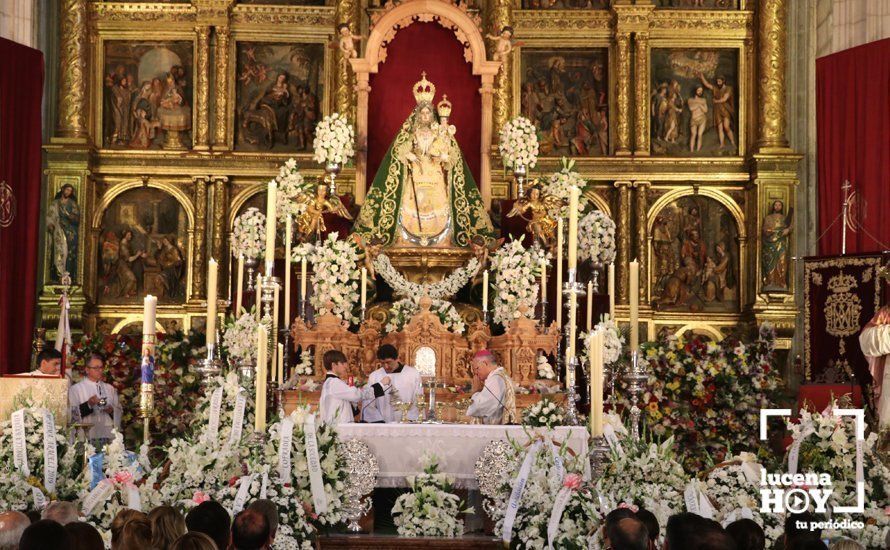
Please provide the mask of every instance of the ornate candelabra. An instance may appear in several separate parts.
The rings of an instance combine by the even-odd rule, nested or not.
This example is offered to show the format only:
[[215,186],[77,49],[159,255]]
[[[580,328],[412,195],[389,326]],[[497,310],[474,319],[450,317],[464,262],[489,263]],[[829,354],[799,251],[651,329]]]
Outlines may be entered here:
[[631,427],[633,440],[639,440],[640,430],[639,425],[642,410],[639,407],[639,401],[642,394],[646,390],[648,379],[648,374],[645,366],[645,362],[639,360],[639,350],[633,350],[631,358],[631,365],[629,370],[625,375],[625,379],[628,385],[631,401]]
[[540,306],[541,304],[540,324],[542,333],[548,333],[549,330],[547,324],[547,309],[549,303],[545,295],[541,301]]
[[[577,279],[577,269],[568,269],[567,274],[567,280],[563,286],[564,306],[567,312],[566,318],[568,321],[563,328],[563,333],[565,340],[565,349],[569,349],[574,344],[575,332],[572,325],[570,313],[573,305],[577,308],[578,299],[586,295],[585,287]],[[572,354],[571,359],[567,362],[563,359],[566,371],[565,379],[566,383],[566,425],[580,425],[576,403],[579,397],[576,391],[576,376],[579,364],[576,354]]]
[[341,165],[339,163],[329,162],[324,167],[325,172],[328,176],[329,182],[329,194],[332,198],[336,196],[336,176],[340,173],[341,169]]
[[206,346],[207,346],[207,353],[206,358],[199,362],[195,370],[201,376],[201,385],[206,385],[208,381],[221,374],[223,364],[219,356],[218,352],[219,334],[217,329],[213,335],[208,335]]
[[432,423],[438,423],[436,395],[436,386],[435,377],[430,377],[427,382],[429,394],[427,405],[426,419],[425,422]]
[[600,271],[604,265],[602,263],[595,261],[592,264],[591,280],[593,292],[599,294],[599,279]]
[[608,464],[611,454],[611,450],[604,436],[597,436],[592,438],[589,450],[589,456],[592,478],[597,479],[602,477]]
[[517,198],[522,198],[525,192],[524,185],[526,177],[528,173],[527,165],[521,164],[514,164],[513,170],[513,174],[517,182]]
[[245,258],[244,263],[247,270],[247,283],[248,281],[247,290],[250,291],[255,291],[254,280],[253,276],[258,264],[258,260],[255,258]]
[[376,457],[365,443],[355,438],[338,443],[341,456],[345,457],[347,477],[344,511],[349,521],[348,530],[352,532],[360,532],[360,526],[358,522],[371,508],[371,499],[363,500],[365,496],[373,491],[379,472],[379,465]]

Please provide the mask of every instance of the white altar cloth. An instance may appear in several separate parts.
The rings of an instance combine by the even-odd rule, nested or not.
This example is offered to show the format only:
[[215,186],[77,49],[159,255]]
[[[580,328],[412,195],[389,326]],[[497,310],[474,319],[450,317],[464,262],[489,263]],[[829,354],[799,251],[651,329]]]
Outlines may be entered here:
[[[354,423],[340,425],[336,428],[341,440],[358,439],[366,443],[377,458],[380,469],[377,487],[407,487],[406,477],[420,472],[420,457],[427,452],[435,454],[439,459],[440,472],[453,476],[457,488],[477,489],[477,484],[474,471],[475,464],[487,444],[493,440],[504,440],[508,437],[524,445],[529,439],[522,426],[445,424],[369,424]],[[552,431],[550,436],[558,445],[568,439],[568,446],[575,454],[586,458],[588,450],[588,430],[582,426],[571,427],[561,426]],[[539,427],[534,433],[545,432]]]

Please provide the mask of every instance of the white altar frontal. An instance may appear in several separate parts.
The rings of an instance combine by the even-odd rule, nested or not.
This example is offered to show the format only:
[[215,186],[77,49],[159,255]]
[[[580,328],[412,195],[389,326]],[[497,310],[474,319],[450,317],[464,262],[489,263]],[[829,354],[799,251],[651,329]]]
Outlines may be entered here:
[[[354,423],[338,425],[337,431],[341,440],[357,439],[365,442],[378,461],[380,470],[377,482],[377,487],[408,487],[405,477],[416,475],[423,455],[429,452],[439,458],[439,471],[453,477],[455,488],[478,489],[474,470],[477,460],[490,441],[511,439],[521,445],[528,443],[529,439],[541,433],[559,446],[566,442],[570,453],[580,457],[587,457],[589,432],[585,426],[562,426],[549,431],[510,425],[415,424],[375,424]],[[589,462],[585,458],[586,469],[589,469]]]

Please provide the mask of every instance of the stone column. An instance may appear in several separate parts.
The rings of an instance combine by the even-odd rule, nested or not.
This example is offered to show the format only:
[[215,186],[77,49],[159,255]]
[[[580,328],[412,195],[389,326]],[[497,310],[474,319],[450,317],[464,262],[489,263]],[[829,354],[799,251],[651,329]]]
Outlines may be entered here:
[[216,81],[215,100],[215,133],[213,149],[218,150],[225,150],[229,149],[227,128],[228,118],[228,82],[229,46],[230,28],[218,25],[215,29],[217,40],[214,60]]
[[[226,222],[229,213],[228,186],[228,176],[213,176],[210,178],[213,188],[213,200],[211,254],[214,259],[218,261],[220,265],[228,265],[227,258],[227,231]],[[226,288],[225,270],[220,270],[219,288]]]
[[[61,0],[60,13],[60,44],[58,98],[57,136],[63,138],[73,138],[77,140],[85,140],[88,134],[86,129],[87,99],[86,65],[88,52],[87,47],[87,0]],[[101,141],[101,135],[96,137],[96,141]]]
[[616,269],[617,303],[627,304],[629,295],[628,267],[630,259],[631,225],[630,194],[631,181],[617,181],[613,184],[618,190],[618,213],[616,221],[617,240]]
[[[492,138],[492,118],[483,116],[481,132],[480,191],[485,209],[490,211],[491,205],[491,181],[490,154]],[[495,90],[493,86],[494,75],[488,74],[481,75],[482,81],[482,86],[480,90],[482,102],[482,113],[491,113]]]
[[[496,76],[493,103],[494,122],[493,135],[498,135],[501,129],[509,120],[511,116],[513,98],[512,83],[512,61],[513,53],[507,59],[503,61],[499,71]],[[508,26],[513,27],[512,0],[495,0],[491,18],[494,34],[499,34],[502,28]]]
[[758,65],[759,83],[758,90],[760,107],[758,115],[759,134],[757,148],[759,153],[788,152],[788,142],[786,138],[786,119],[785,104],[786,87],[785,83],[786,73],[786,0],[759,0],[757,12],[758,16],[759,56]]
[[195,93],[196,123],[194,145],[193,149],[197,151],[209,151],[209,80],[210,70],[209,49],[210,27],[205,25],[194,27],[197,35],[197,45],[195,65]]
[[207,265],[206,260],[206,243],[205,239],[206,231],[207,205],[207,185],[210,179],[205,176],[193,176],[195,203],[195,221],[193,241],[193,255],[192,300],[205,298]]
[[[338,48],[334,56],[337,64],[335,91],[335,107],[336,111],[346,116],[350,121],[355,121],[355,114],[354,91],[352,72],[348,59],[344,59]],[[336,15],[335,19],[337,26],[344,24],[348,25],[351,33],[357,34],[358,28],[358,19],[356,15],[357,4],[355,0],[336,0]],[[360,48],[360,43],[355,46]]]
[[615,154],[619,156],[631,155],[630,122],[632,115],[630,111],[630,70],[631,66],[630,57],[630,32],[619,32],[616,36],[616,61],[615,65],[617,90],[616,113],[617,120],[616,129],[616,143]]
[[649,107],[650,103],[649,96],[649,32],[637,32],[635,36],[635,77],[634,87],[635,109],[635,147],[634,154],[638,156],[646,156],[650,155]]
[[367,144],[368,120],[367,122],[369,95],[371,88],[369,84],[369,73],[364,69],[363,71],[356,71],[356,85],[355,89],[357,100],[357,112],[355,122],[355,178],[354,191],[356,204],[362,204],[366,195],[367,177]]
[[640,303],[646,303],[647,297],[648,253],[648,190],[651,184],[649,181],[636,181],[632,183],[636,193],[635,207],[636,229],[635,254],[639,264],[640,273],[639,280],[639,292]]

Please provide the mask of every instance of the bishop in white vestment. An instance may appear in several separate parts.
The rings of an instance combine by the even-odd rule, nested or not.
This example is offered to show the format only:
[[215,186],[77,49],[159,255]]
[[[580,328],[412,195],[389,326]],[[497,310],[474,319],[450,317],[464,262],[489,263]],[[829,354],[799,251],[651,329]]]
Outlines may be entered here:
[[873,380],[873,392],[879,425],[879,429],[890,428],[890,364],[890,311],[890,306],[883,306],[863,329],[859,337],[861,348],[869,364]]
[[387,377],[391,378],[391,388],[386,391],[384,395],[367,398],[363,401],[362,420],[368,423],[388,423],[401,421],[401,412],[394,407],[393,402],[414,403],[407,412],[407,419],[413,421],[417,420],[419,414],[416,404],[418,397],[422,395],[422,380],[419,372],[414,367],[405,365],[398,361],[398,352],[394,346],[386,344],[378,348],[377,357],[381,362],[382,366],[369,375],[367,386],[371,387]]
[[509,376],[504,369],[496,364],[494,357],[488,350],[481,350],[475,355],[472,364],[474,373],[473,388],[475,392],[471,398],[471,403],[467,410],[467,414],[483,424],[511,424],[517,421],[515,402],[515,389]]
[[69,404],[73,407],[78,407],[82,423],[89,426],[88,438],[92,441],[100,444],[109,442],[113,436],[113,429],[119,430],[120,426],[122,410],[116,389],[111,385],[103,381],[104,371],[104,359],[97,355],[93,355],[87,360],[86,373],[87,377],[73,386],[69,390]]

